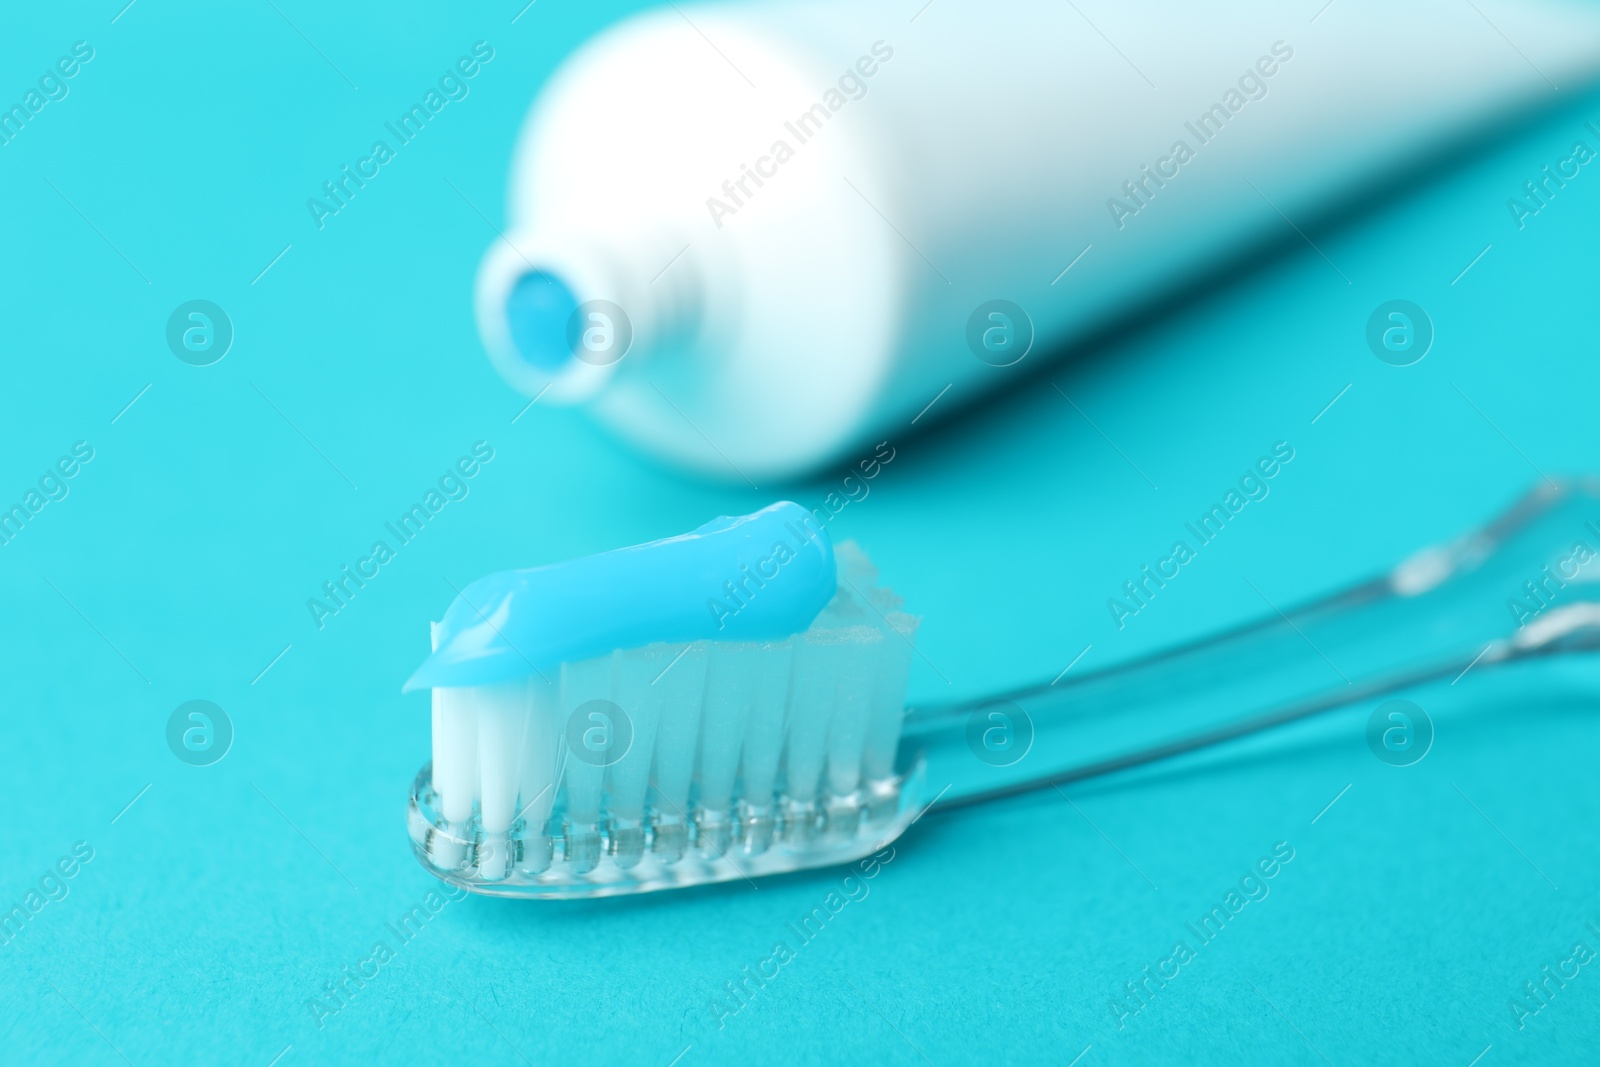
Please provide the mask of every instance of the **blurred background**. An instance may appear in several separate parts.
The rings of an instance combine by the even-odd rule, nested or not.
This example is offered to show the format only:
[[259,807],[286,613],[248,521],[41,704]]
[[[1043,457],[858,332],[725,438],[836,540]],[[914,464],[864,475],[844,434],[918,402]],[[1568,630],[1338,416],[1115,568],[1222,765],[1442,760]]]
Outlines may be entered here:
[[[217,5],[117,0],[14,11],[0,45],[0,99],[19,98],[81,40],[93,56],[0,153],[4,256],[0,256],[0,503],[18,501],[78,447],[78,471],[0,551],[6,641],[0,648],[0,745],[11,773],[0,904],[20,905],[81,841],[93,854],[0,948],[0,1059],[16,1063],[811,1062],[1150,1062],[1574,1062],[1593,1044],[1600,997],[1581,976],[1535,1000],[1524,986],[1599,937],[1594,673],[1589,663],[1548,664],[1412,693],[1436,722],[1434,751],[1403,770],[1374,759],[1363,737],[1368,708],[1144,773],[928,820],[904,840],[870,892],[745,999],[729,992],[839,880],[829,871],[642,900],[554,906],[474,898],[452,903],[331,1016],[309,1005],[436,884],[408,854],[404,791],[428,749],[427,698],[398,691],[427,648],[426,626],[472,578],[669,535],[785,497],[817,507],[845,470],[772,486],[714,485],[652,462],[569,408],[526,404],[486,361],[472,316],[473,272],[503,219],[513,139],[539,87],[576,45],[647,4],[551,1],[330,10],[279,0]],[[1506,203],[1580,141],[1599,146],[1600,95],[1569,88],[1515,127],[1403,181],[1381,198],[1279,246],[957,417],[893,437],[894,458],[829,531],[859,541],[923,620],[910,701],[945,701],[1121,661],[1259,614],[1262,593],[1282,605],[1339,588],[1491,518],[1540,478],[1600,470],[1588,399],[1599,386],[1592,273],[1600,184],[1585,171],[1521,227]],[[389,118],[479,40],[495,50],[470,90],[322,230],[304,204]],[[1295,459],[1162,596],[1119,630],[1105,603],[1280,440]],[[349,605],[317,626],[305,605],[478,441],[494,459]],[[1282,842],[1295,857],[1220,940],[1130,1017],[1113,1006],[1245,872]],[[1367,348],[1367,319],[1394,298],[1425,308],[1437,335],[1425,360],[1396,368]],[[224,709],[234,736],[224,759],[200,768],[174,758],[165,730],[175,707],[199,698]],[[224,359],[202,368],[175,358],[165,333],[173,311],[195,299],[223,308],[234,333]],[[1285,8],[1285,21],[1338,17],[1316,1]]]

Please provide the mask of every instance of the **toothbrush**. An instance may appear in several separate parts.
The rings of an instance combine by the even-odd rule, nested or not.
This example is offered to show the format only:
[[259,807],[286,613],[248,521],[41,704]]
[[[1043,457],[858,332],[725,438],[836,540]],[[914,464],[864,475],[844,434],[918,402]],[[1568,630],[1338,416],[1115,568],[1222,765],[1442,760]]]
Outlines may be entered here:
[[[784,477],[820,467],[916,416],[936,420],[1185,286],[1228,275],[1268,244],[1301,242],[1318,218],[1363,196],[1385,202],[1417,184],[1417,166],[1532,110],[1569,97],[1600,73],[1600,8],[1570,0],[1356,0],[1094,3],[759,2],[675,5],[629,19],[578,50],[548,81],[528,117],[512,163],[506,233],[484,255],[475,296],[479,332],[494,365],[515,389],[551,402],[586,404],[601,422],[651,455],[730,481]],[[1326,284],[1350,284],[1330,260]]]
[[490,575],[462,591],[433,631],[434,651],[405,686],[434,693],[434,757],[412,784],[407,817],[414,852],[430,873],[471,891],[509,897],[576,899],[666,890],[851,862],[884,848],[928,812],[985,802],[1152,763],[1434,682],[1547,656],[1600,649],[1600,479],[1545,482],[1480,531],[1413,555],[1389,573],[1307,604],[1151,657],[970,702],[902,711],[918,626],[856,545],[834,545],[810,511],[786,501],[745,517],[718,519],[689,534],[553,566]]

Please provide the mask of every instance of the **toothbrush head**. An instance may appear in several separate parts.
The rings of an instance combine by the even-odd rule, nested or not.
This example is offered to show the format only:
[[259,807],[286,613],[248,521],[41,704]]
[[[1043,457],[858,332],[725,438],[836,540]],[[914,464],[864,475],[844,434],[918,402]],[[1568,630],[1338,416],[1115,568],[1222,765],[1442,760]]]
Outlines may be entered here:
[[411,788],[407,827],[418,858],[434,875],[472,891],[501,896],[575,899],[655,891],[845,863],[867,856],[898,836],[918,816],[924,778],[919,757],[897,763],[906,683],[918,624],[854,545],[833,546],[815,515],[790,502],[748,516],[718,519],[689,534],[536,570],[492,575],[465,589],[433,632],[434,653],[405,686],[433,690],[433,757]]

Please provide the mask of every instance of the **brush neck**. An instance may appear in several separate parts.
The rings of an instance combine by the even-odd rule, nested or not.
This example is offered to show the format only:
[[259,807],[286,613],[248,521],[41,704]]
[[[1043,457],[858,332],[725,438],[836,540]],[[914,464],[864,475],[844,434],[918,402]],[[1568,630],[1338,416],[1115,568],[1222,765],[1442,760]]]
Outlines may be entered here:
[[1534,493],[1485,530],[1445,547],[1420,552],[1390,574],[1301,607],[1281,612],[1259,587],[1264,613],[1257,621],[1153,657],[963,704],[912,710],[906,721],[902,757],[920,749],[927,757],[929,796],[945,789],[940,806],[971,803],[1107,774],[1196,751],[1341,708],[1369,709],[1368,743],[1379,758],[1400,766],[1423,757],[1433,735],[1427,711],[1397,705],[1380,714],[1383,699],[1437,680],[1452,684],[1468,674],[1536,657],[1600,648],[1600,486],[1573,482]]

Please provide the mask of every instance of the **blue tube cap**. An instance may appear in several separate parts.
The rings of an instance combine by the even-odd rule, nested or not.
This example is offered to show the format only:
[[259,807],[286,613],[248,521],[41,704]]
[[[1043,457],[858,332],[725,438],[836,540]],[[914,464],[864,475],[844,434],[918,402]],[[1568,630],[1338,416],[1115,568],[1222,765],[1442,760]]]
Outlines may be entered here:
[[558,372],[573,359],[568,337],[569,326],[578,307],[576,299],[564,281],[548,271],[536,270],[525,273],[516,281],[506,300],[505,311],[511,340],[521,358],[534,368],[547,373]]

